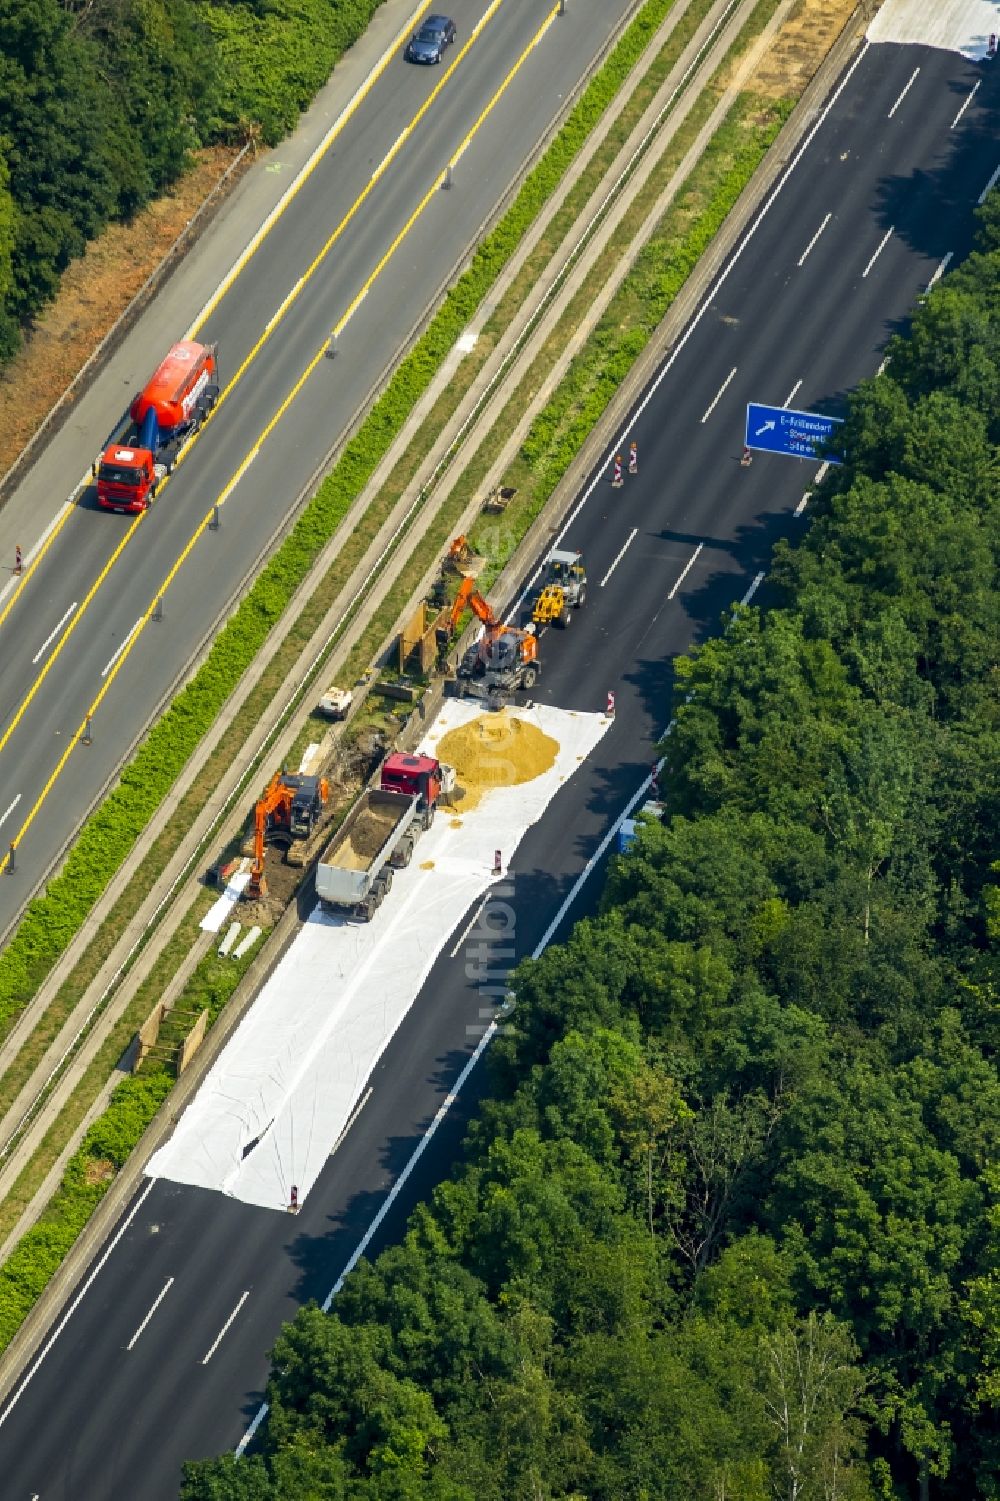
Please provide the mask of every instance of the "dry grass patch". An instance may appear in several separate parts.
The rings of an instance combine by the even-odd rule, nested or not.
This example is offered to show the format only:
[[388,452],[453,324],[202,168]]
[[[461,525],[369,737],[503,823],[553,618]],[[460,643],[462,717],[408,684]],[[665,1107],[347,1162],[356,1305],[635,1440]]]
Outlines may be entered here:
[[180,179],[171,192],[148,206],[129,223],[111,225],[64,273],[59,294],[53,303],[41,314],[20,352],[0,376],[0,398],[6,418],[0,433],[0,476],[9,470],[60,394],[64,392],[238,155],[237,147],[217,146],[198,151],[192,169]]
[[812,77],[856,7],[856,0],[803,0],[780,29],[772,45],[743,88],[768,100],[798,97]]

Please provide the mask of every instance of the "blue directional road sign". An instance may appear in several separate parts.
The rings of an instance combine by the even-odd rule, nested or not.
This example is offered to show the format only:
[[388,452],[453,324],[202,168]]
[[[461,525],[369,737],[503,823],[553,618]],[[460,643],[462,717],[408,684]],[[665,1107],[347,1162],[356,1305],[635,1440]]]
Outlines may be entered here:
[[808,459],[824,458],[831,463],[842,463],[842,457],[832,452],[817,453],[817,447],[825,448],[831,436],[842,423],[842,419],[820,414],[753,403],[747,405],[745,445],[749,448]]

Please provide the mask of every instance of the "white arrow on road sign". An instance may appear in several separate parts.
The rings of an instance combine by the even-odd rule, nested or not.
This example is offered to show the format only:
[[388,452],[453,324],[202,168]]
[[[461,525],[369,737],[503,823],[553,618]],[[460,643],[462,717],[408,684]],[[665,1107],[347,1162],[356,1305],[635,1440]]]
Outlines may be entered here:
[[777,423],[773,420],[769,420],[756,430],[754,436],[757,437],[768,431],[775,429]]

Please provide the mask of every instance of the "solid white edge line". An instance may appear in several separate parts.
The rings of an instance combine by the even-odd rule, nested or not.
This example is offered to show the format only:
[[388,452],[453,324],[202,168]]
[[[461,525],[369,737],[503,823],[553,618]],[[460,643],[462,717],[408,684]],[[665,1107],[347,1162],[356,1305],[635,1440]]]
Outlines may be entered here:
[[[623,431],[622,440],[649,403],[706,312],[715,294],[731,273],[735,265],[871,46],[867,40],[729,260]],[[347,1275],[357,1264],[436,1131],[497,1030],[495,1020],[488,1028],[381,1207],[375,1219],[322,1306],[327,1312]],[[152,1178],[6,1406],[0,1413],[1,1427],[55,1341],[131,1223],[156,1180]],[[647,777],[604,837],[568,894],[532,956],[536,958],[544,951],[573,902],[622,825],[649,790],[653,777]],[[602,464],[556,539],[560,542],[599,482],[606,464]],[[237,1456],[242,1455],[270,1408],[263,1403],[234,1451]],[[249,1293],[244,1294],[218,1339],[226,1332]],[[982,201],[1000,175],[999,166],[978,201]],[[538,575],[537,571],[525,590],[527,594]],[[214,1351],[214,1344],[203,1365]],[[616,452],[621,442],[612,445]]]
[[457,955],[461,947],[478,920],[484,908],[489,897],[485,897],[479,906],[449,955],[449,959],[454,959]]
[[930,292],[944,274],[949,264],[953,257],[954,252],[949,251],[943,258],[941,262],[934,272],[925,290],[925,295]]
[[782,405],[786,410],[789,406],[803,383],[803,379],[799,379],[795,384]]
[[169,1277],[126,1347],[126,1351],[131,1351],[153,1316],[160,1303],[176,1279]]
[[[89,468],[69,496],[62,504],[45,528],[35,543],[24,556],[23,561],[26,570],[47,541],[54,529],[61,524],[64,513],[72,508],[76,495],[92,480]],[[13,574],[0,590],[0,604],[5,599],[6,595],[18,586],[23,580],[23,573],[20,578]]]
[[100,675],[103,680],[108,674],[142,625],[144,617],[140,617],[134,624],[124,639],[105,666]]
[[910,78],[902,90],[889,112],[887,118],[892,119],[906,95],[909,91],[920,72],[920,68],[918,65],[914,70]]
[[704,547],[704,542],[700,542],[692,556],[688,561],[674,585],[668,594],[667,599],[672,601],[674,598]]
[[78,602],[73,602],[46,639],[32,660],[32,665],[36,665],[64,624],[78,607]]
[[0,817],[0,826],[4,825],[3,824],[15,809],[21,800],[22,794],[18,793],[14,798],[4,813]]
[[971,91],[963,103],[951,124],[950,129],[954,129],[958,124],[972,101],[981,84],[981,80],[977,80]]
[[355,1107],[332,1149],[329,1156],[334,1156],[356,1122],[361,1112],[373,1093],[373,1086],[369,1085],[364,1094]]
[[1000,166],[998,166],[990,178],[977,200],[977,205],[982,205],[985,199],[1000,178]]
[[737,372],[737,367],[733,367],[729,374],[718,391],[707,409],[701,419],[701,424],[705,424]]
[[146,1187],[137,1199],[133,1207],[80,1289],[0,1414],[0,1427],[4,1423],[24,1392],[34,1375],[53,1346],[116,1247],[127,1231],[149,1193],[155,1185],[156,1179],[150,1179]]
[[[802,142],[737,246],[730,259],[708,291],[637,407],[629,415],[619,434],[596,466],[593,476],[551,546],[558,547],[594,491],[601,482],[613,455],[621,450],[631,430],[651,402],[728,278],[843,92],[873,44],[866,38],[856,57]],[[520,606],[534,586],[544,567],[544,560],[529,580],[512,610]]]
[[600,582],[599,587],[603,588],[609,579],[637,534],[637,528],[633,528],[627,540],[618,553],[604,576]]
[[[750,226],[727,265],[711,288],[618,438],[608,449],[611,454],[619,451],[629,431],[650,402],[771,207],[872,44],[866,39],[858,54]],[[327,1312],[347,1275],[361,1258],[419,1159],[497,1030],[496,1021],[492,1022],[389,1193],[377,1216],[321,1307]],[[532,955],[536,959],[544,951],[579,892],[625,821],[647,794],[653,779],[649,775],[607,832],[574,884]],[[595,474],[552,545],[557,547],[603,477],[609,461],[605,459],[595,468]],[[237,1458],[243,1454],[269,1411],[269,1403],[263,1402],[234,1451]],[[520,605],[533,587],[544,566],[544,561],[531,577],[515,605]]]
[[889,240],[894,230],[894,226],[890,226],[866,266],[862,274],[862,279],[866,279],[868,275],[880,254]]
[[814,246],[832,218],[832,213],[828,212],[806,247],[796,265],[801,268]]
[[249,1290],[245,1290],[208,1351],[201,1361],[202,1366],[206,1366],[237,1316],[250,1294]]
[[224,296],[289,203],[299,192],[332,142],[371,92],[371,72],[378,70],[385,71],[409,29],[428,7],[421,3],[407,25],[395,34],[392,42],[379,57],[373,68],[361,83],[255,233],[225,274],[189,327],[184,337],[192,338]]
[[765,577],[765,573],[762,569],[755,576],[749,587],[739,603],[743,606],[748,605]]

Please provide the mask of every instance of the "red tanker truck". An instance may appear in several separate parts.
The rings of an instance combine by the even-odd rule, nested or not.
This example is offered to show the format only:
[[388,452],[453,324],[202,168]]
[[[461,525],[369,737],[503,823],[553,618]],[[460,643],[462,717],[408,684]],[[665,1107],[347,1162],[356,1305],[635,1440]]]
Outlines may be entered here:
[[217,347],[186,340],[174,345],[132,405],[92,468],[97,481],[97,502],[102,508],[122,513],[138,513],[147,509],[163,476],[170,473],[183,442],[202,425],[218,398]]

